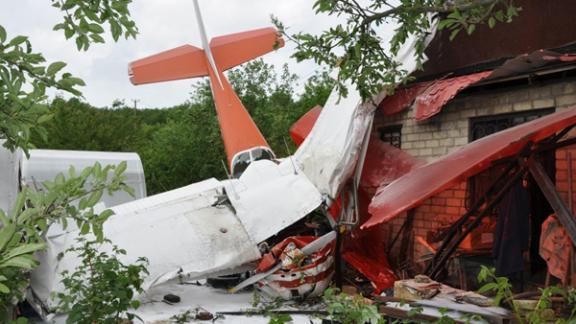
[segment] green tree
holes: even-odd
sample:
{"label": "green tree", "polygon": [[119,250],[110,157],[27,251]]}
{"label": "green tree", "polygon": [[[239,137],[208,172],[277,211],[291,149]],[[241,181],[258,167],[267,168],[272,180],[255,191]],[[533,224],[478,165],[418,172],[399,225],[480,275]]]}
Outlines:
{"label": "green tree", "polygon": [[[507,22],[517,15],[520,8],[514,5],[514,0],[370,0],[361,2],[354,0],[315,0],[313,7],[317,14],[324,14],[341,17],[344,22],[338,23],[317,35],[303,32],[292,35],[288,34],[284,25],[278,19],[272,18],[275,25],[288,39],[296,43],[296,50],[293,55],[298,61],[311,60],[330,69],[338,68],[337,86],[343,96],[347,90],[343,82],[349,79],[365,99],[385,89],[392,90],[398,82],[406,81],[407,71],[402,70],[396,56],[409,38],[415,39],[416,60],[420,67],[425,47],[425,40],[433,26],[432,19],[438,19],[437,29],[450,29],[452,39],[462,31],[471,34],[479,24],[487,24],[492,28],[499,22]],[[385,45],[378,28],[385,24],[395,25],[393,36]]]}
{"label": "green tree", "polygon": [[[93,207],[105,191],[130,190],[124,183],[122,174],[127,165],[101,167],[97,164],[77,174],[72,168],[67,178],[61,174],[52,182],[44,182],[47,192],[35,192],[25,189],[18,195],[17,203],[11,211],[0,211],[0,321],[10,320],[10,307],[23,298],[23,290],[27,285],[26,272],[38,265],[33,253],[45,247],[43,237],[51,223],[60,222],[65,226],[69,220],[75,220],[82,233],[92,232],[102,240],[102,223],[112,214],[109,210],[95,214]],[[47,88],[54,88],[76,95],[81,95],[77,87],[85,85],[82,80],[62,71],[66,65],[63,61],[47,64],[42,54],[34,51],[27,37],[21,35],[9,38],[6,29],[0,25],[0,138],[5,139],[4,146],[12,151],[21,147],[26,153],[30,146],[31,133],[43,138],[48,138],[44,124],[51,118],[45,104]],[[134,22],[129,18],[128,6],[132,0],[96,0],[88,2],[79,0],[54,0],[51,5],[63,13],[63,22],[54,26],[54,30],[63,30],[67,38],[75,38],[78,50],[87,50],[91,44],[104,42],[101,35],[105,32],[102,25],[108,24],[113,37],[116,41],[123,33],[125,37],[134,37],[137,32]]]}
{"label": "green tree", "polygon": [[[46,99],[46,88],[55,88],[76,95],[82,95],[77,87],[86,85],[82,80],[62,71],[67,64],[63,62],[54,62],[47,65],[42,54],[33,51],[32,45],[26,36],[20,35],[10,38],[5,28],[0,25],[0,137],[6,139],[4,146],[12,150],[18,147],[27,150],[30,146],[30,133],[35,133],[46,139],[47,134],[43,125],[50,118],[46,107],[43,103]],[[63,18],[62,22],[54,26],[54,30],[63,30],[67,39],[74,37],[79,50],[87,50],[91,44],[105,42],[101,35],[106,32],[102,26],[108,25],[114,40],[118,40],[121,35],[127,37],[135,37],[137,30],[135,24],[130,18],[128,7],[132,0],[95,0],[91,1],[73,0],[52,0],[52,6],[62,12]]]}

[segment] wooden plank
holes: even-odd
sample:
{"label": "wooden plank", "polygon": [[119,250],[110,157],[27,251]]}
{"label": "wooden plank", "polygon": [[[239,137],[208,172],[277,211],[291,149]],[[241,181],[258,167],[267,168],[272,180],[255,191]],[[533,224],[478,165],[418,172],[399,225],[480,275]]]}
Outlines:
{"label": "wooden plank", "polygon": [[557,217],[564,227],[569,236],[572,241],[573,245],[576,245],[576,222],[571,212],[561,198],[555,187],[555,185],[546,173],[540,162],[533,158],[529,158],[526,163],[530,172],[536,181],[544,195],[555,212]]}

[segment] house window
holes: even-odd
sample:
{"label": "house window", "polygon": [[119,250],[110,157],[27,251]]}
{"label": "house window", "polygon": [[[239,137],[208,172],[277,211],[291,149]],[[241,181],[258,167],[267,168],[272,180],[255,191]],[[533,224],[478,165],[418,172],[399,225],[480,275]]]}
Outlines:
{"label": "house window", "polygon": [[[475,118],[470,120],[469,140],[473,141],[492,134],[536,119],[554,112],[554,108],[550,108],[525,112]],[[507,165],[501,164],[489,168],[473,177],[469,178],[466,203],[468,208],[483,195],[489,188],[495,180],[502,176]]]}
{"label": "house window", "polygon": [[402,125],[396,125],[392,126],[389,126],[383,127],[379,129],[380,137],[382,141],[398,148],[401,148],[401,131]]}

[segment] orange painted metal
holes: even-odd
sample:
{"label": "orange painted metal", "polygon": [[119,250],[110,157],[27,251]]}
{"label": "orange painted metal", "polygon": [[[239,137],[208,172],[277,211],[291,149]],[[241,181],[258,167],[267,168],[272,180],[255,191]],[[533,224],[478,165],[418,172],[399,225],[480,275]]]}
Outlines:
{"label": "orange painted metal", "polygon": [[401,177],[387,186],[379,188],[370,205],[369,210],[371,218],[360,227],[364,229],[389,221],[400,214],[417,206],[430,197],[490,167],[492,161],[516,155],[529,142],[537,143],[567,127],[576,124],[576,106],[491,135],[470,143],[447,155],[423,166],[415,169]]}
{"label": "orange painted metal", "polygon": [[311,131],[322,110],[321,106],[318,105],[313,108],[307,112],[294,123],[290,128],[289,132],[292,139],[297,146],[300,146],[305,139]]}
{"label": "orange painted metal", "polygon": [[216,37],[210,41],[210,47],[219,69],[225,71],[236,66],[254,59],[271,51],[275,48],[279,48],[284,46],[284,42],[275,29],[270,27]]}
{"label": "orange painted metal", "polygon": [[[232,170],[232,159],[238,153],[256,147],[269,147],[265,139],[227,80],[223,73],[219,71],[220,81],[216,76],[209,68],[209,75],[216,109],[222,136],[226,153],[231,170]],[[218,82],[221,81],[221,86]]]}
{"label": "orange painted metal", "polygon": [[214,38],[210,43],[210,49],[214,57],[215,69],[210,65],[205,50],[190,45],[186,45],[132,62],[129,66],[130,79],[132,83],[137,85],[141,84],[207,76],[209,75],[222,136],[230,168],[232,160],[237,153],[259,147],[270,147],[222,72],[226,70],[260,56],[284,45],[284,42],[273,27],[254,30]]}
{"label": "orange painted metal", "polygon": [[206,62],[204,50],[190,45],[184,45],[173,49],[135,61],[129,64],[129,69],[130,81],[135,85],[199,77],[208,76],[208,68]]}

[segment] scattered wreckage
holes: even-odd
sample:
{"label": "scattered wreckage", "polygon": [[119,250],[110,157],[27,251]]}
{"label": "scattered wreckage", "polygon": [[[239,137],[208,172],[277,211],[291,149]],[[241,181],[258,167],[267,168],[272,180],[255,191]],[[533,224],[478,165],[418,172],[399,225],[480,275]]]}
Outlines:
{"label": "scattered wreckage", "polygon": [[[492,301],[481,295],[452,288],[436,281],[447,260],[466,235],[478,225],[484,211],[501,198],[504,190],[499,190],[479,201],[475,210],[466,214],[450,228],[448,238],[432,258],[425,275],[401,281],[389,265],[380,225],[403,213],[410,215],[413,208],[436,193],[499,162],[510,162],[510,175],[494,186],[508,189],[520,175],[530,172],[547,191],[550,201],[558,200],[534,158],[543,148],[572,144],[573,140],[561,140],[576,123],[576,108],[563,111],[476,141],[436,161],[426,164],[370,136],[375,106],[362,101],[358,93],[352,90],[344,99],[333,91],[323,109],[315,108],[294,125],[290,133],[299,146],[293,156],[277,159],[226,79],[224,71],[283,45],[275,30],[270,28],[218,37],[208,43],[198,6],[195,2],[204,49],[187,45],[134,62],[129,66],[132,83],[139,84],[205,76],[210,78],[231,176],[226,180],[210,179],[175,190],[111,207],[115,214],[104,225],[104,236],[128,252],[120,260],[130,264],[142,256],[149,260],[148,275],[145,279],[142,306],[136,313],[146,322],[163,321],[183,312],[200,307],[210,314],[229,316],[224,321],[239,322],[251,307],[250,294],[242,289],[251,286],[272,298],[299,300],[320,296],[333,279],[341,285],[343,261],[370,281],[373,298],[382,313],[394,318],[410,318],[411,310],[422,308],[417,320],[432,320],[446,315],[458,321],[470,314],[481,316],[473,323],[503,323],[513,316],[507,309],[491,306]],[[80,232],[74,228],[64,229],[53,227],[47,235],[48,250],[39,254],[40,266],[34,271],[28,300],[44,319],[61,321],[66,315],[50,313],[56,302],[51,296],[62,291],[61,272],[75,268],[79,262],[74,255],[56,256],[75,244]],[[306,314],[323,313],[315,308],[296,308],[288,302],[278,310],[294,314],[294,321],[311,321]],[[574,221],[560,202],[552,205],[574,241]],[[416,68],[409,41],[402,55],[403,68],[409,72]],[[216,289],[199,282],[205,278],[214,286],[229,279],[233,284],[224,283],[226,289]],[[261,318],[250,318],[249,322],[268,322]],[[383,94],[373,102],[382,102]]]}

